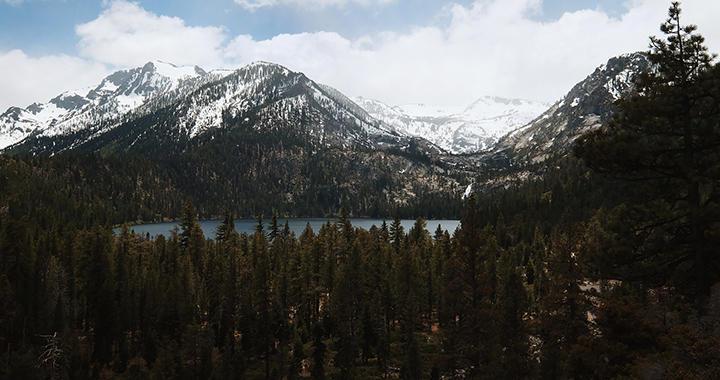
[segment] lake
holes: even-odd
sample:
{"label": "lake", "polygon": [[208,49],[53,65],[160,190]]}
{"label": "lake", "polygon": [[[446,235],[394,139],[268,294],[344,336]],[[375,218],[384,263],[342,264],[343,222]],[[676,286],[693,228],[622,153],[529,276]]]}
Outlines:
{"label": "lake", "polygon": [[[297,237],[303,232],[308,222],[316,235],[323,224],[329,220],[333,221],[335,219],[321,218],[278,218],[278,225],[283,229],[287,219],[290,230],[294,232]],[[167,237],[172,229],[177,225],[179,229],[179,222],[165,222],[159,223],[132,225],[131,230],[142,235],[149,234],[153,237],[161,234]],[[432,235],[436,230],[439,224],[443,230],[447,230],[452,235],[459,225],[460,220],[426,220],[426,228]],[[234,221],[236,230],[240,233],[252,234],[257,224],[256,219],[237,219]],[[368,230],[374,225],[379,228],[382,225],[383,219],[350,218],[351,222],[353,226]],[[216,229],[222,220],[207,220],[198,222],[203,231],[205,237],[214,238]],[[416,220],[406,219],[402,219],[401,223],[406,234],[413,226]],[[266,218],[263,222],[267,231],[271,220]],[[388,226],[392,223],[392,219],[385,219]],[[119,233],[119,228],[114,228],[115,233]]]}

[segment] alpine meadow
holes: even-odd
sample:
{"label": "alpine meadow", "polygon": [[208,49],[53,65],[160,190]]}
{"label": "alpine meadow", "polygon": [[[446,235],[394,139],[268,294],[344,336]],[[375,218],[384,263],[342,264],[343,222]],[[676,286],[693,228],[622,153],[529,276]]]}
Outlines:
{"label": "alpine meadow", "polygon": [[[0,379],[407,379],[720,379],[720,67],[696,25],[686,25],[680,3],[671,3],[659,37],[649,37],[649,50],[611,57],[554,103],[488,95],[465,107],[390,106],[378,100],[351,96],[280,64],[259,61],[234,70],[208,70],[156,60],[135,68],[118,70],[91,87],[61,93],[47,102],[9,108],[0,118]],[[296,234],[282,218],[325,218],[323,226]],[[176,221],[174,230],[154,236],[134,232],[133,225]],[[457,230],[427,230],[426,220],[461,220]],[[254,232],[237,232],[235,219],[255,219]],[[383,220],[368,230],[352,226],[355,217]],[[221,221],[208,237],[199,224],[204,220]],[[403,227],[401,219],[415,219],[412,228]],[[260,9],[263,3],[236,1]]]}

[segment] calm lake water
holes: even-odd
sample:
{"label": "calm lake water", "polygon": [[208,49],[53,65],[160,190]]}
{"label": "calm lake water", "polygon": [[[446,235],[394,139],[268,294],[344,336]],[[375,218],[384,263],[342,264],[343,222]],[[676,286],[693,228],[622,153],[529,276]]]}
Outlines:
{"label": "calm lake water", "polygon": [[[329,220],[334,222],[334,219],[320,218],[278,218],[278,223],[283,229],[287,219],[290,230],[294,232],[298,238],[308,223],[316,234],[320,230],[321,226]],[[158,223],[134,225],[130,227],[132,231],[144,235],[148,233],[153,237],[161,234],[167,237],[170,235],[170,231],[177,225],[179,229],[179,223],[175,222],[166,222],[162,223]],[[439,224],[443,230],[447,230],[452,235],[458,226],[460,222],[459,220],[426,220],[426,228],[432,235],[436,230]],[[235,219],[235,224],[236,230],[240,233],[244,233],[253,234],[257,222],[253,219]],[[384,219],[374,219],[350,218],[351,222],[353,226],[368,230],[374,225],[380,228]],[[222,222],[219,220],[198,221],[205,237],[214,238],[217,226]],[[414,226],[416,220],[404,219],[401,223],[406,233]],[[266,232],[271,219],[263,220]],[[388,226],[392,223],[392,219],[385,219]],[[119,228],[115,228],[114,232],[118,233]]]}

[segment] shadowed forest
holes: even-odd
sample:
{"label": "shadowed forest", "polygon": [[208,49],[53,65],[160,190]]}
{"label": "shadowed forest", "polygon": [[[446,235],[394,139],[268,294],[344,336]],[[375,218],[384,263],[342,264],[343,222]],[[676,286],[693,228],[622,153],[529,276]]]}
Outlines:
{"label": "shadowed forest", "polygon": [[[229,210],[213,236],[203,236],[193,198],[180,201],[181,191],[154,186],[151,196],[121,185],[139,182],[132,165],[148,165],[143,159],[130,157],[1,157],[0,162],[0,378],[15,379],[552,379],[720,379],[720,81],[720,70],[693,26],[681,26],[679,3],[673,3],[661,28],[667,39],[651,38],[649,56],[656,69],[637,78],[637,96],[617,101],[618,112],[610,123],[579,138],[572,155],[554,157],[528,168],[544,174],[540,178],[508,189],[472,195],[464,201],[461,225],[452,235],[442,229],[427,231],[422,217],[406,232],[397,211],[392,222],[366,230],[352,227],[346,207],[316,232],[308,226],[299,237],[277,222],[276,213],[264,221],[259,216],[254,234],[237,234]],[[114,235],[110,220],[172,208],[180,209],[180,227],[168,235],[154,238],[133,233],[127,223]],[[113,181],[87,180],[95,168],[115,168]],[[443,198],[417,204],[440,209]],[[447,200],[445,213],[461,202]]]}

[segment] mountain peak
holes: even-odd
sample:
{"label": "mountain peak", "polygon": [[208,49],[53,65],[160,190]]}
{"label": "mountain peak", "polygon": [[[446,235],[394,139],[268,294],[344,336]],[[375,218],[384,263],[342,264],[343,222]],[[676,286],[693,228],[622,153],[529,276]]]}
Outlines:
{"label": "mountain peak", "polygon": [[423,104],[415,104],[391,107],[379,101],[363,98],[354,98],[355,102],[365,109],[372,116],[383,121],[402,134],[426,138],[446,151],[454,153],[471,153],[488,149],[502,136],[512,130],[526,124],[546,110],[551,104],[544,102],[530,101],[489,96],[483,96],[467,107],[430,106]]}
{"label": "mountain peak", "polygon": [[11,141],[7,140],[1,149],[11,144],[16,152],[55,153],[67,150],[86,152],[108,149],[120,153],[131,151],[140,154],[150,151],[176,152],[189,144],[203,144],[194,139],[210,132],[215,136],[233,130],[250,128],[255,131],[282,131],[307,139],[308,143],[323,146],[351,147],[355,145],[378,149],[409,146],[408,140],[389,130],[337,90],[314,82],[301,73],[293,72],[281,65],[259,61],[234,71],[212,71],[208,73],[197,67],[180,67],[164,61],[152,61],[138,68],[119,71],[108,76],[97,86],[82,92],[65,92],[48,103],[38,105],[32,110],[22,110],[7,114],[0,122],[0,133],[12,129],[25,134],[16,133]]}
{"label": "mountain peak", "polygon": [[[185,87],[195,85],[194,81],[207,76],[207,72],[198,66],[179,66],[163,61],[150,61],[141,67],[117,71],[107,76],[98,85],[78,90],[66,91],[45,103],[35,103],[23,110],[13,109],[12,113],[6,113],[0,121],[0,135],[13,131],[12,138],[6,137],[1,140],[0,149],[18,142],[31,134],[50,136],[72,132],[90,125],[98,126],[110,120],[116,119],[146,104],[148,100],[162,94],[167,94]],[[228,73],[215,74],[213,78],[220,77]]]}
{"label": "mountain peak", "polygon": [[640,73],[650,70],[651,64],[646,55],[640,51],[611,58],[605,63],[597,67],[595,71],[573,87],[562,99],[533,121],[502,138],[488,155],[493,160],[506,160],[510,157],[518,157],[523,160],[542,161],[555,152],[568,152],[573,146],[575,139],[584,133],[599,127],[607,122],[617,110],[614,102],[619,99],[631,96],[635,93],[634,78]]}
{"label": "mountain peak", "polygon": [[265,61],[255,61],[240,69],[241,70],[256,71],[258,70],[262,72],[268,70],[278,71],[286,75],[293,72],[284,66],[279,64]]}
{"label": "mountain peak", "polygon": [[157,60],[146,63],[143,67],[143,71],[151,71],[168,78],[176,80],[193,78],[206,75],[208,72],[197,66],[177,66],[168,62]]}

